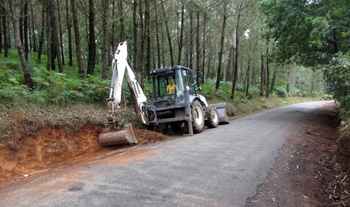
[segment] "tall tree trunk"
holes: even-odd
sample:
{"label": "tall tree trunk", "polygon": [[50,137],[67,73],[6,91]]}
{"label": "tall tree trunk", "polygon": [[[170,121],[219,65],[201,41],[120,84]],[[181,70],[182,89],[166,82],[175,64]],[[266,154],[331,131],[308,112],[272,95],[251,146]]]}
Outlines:
{"label": "tall tree trunk", "polygon": [[[4,57],[8,58],[9,41],[9,37],[7,29],[8,28],[7,25],[7,15],[4,7],[1,7],[3,16],[2,17],[2,27],[3,31],[4,53]],[[5,0],[1,0],[3,6],[5,6]]]}
{"label": "tall tree trunk", "polygon": [[[124,16],[123,11],[123,0],[119,0],[119,12],[120,18],[119,16],[120,24],[120,38],[119,42],[125,41],[124,40],[124,18],[123,14]],[[145,0],[147,1],[149,0]]]}
{"label": "tall tree trunk", "polygon": [[234,72],[233,75],[232,88],[231,95],[231,99],[235,98],[234,97],[235,89],[238,76],[238,61],[239,43],[239,32],[240,18],[241,14],[239,10],[237,18],[237,22],[235,30],[235,34],[234,36],[235,38],[234,43],[233,58],[234,56],[233,67]]}
{"label": "tall tree trunk", "polygon": [[[133,20],[134,28],[133,33],[134,43],[133,47],[134,51],[134,60],[133,67],[135,71],[137,71],[139,70],[138,65],[139,56],[138,55],[138,29],[137,12],[137,0],[134,0],[133,3]],[[158,38],[158,33],[157,36]]]}
{"label": "tall tree trunk", "polygon": [[23,32],[24,38],[25,54],[25,58],[28,62],[29,47],[28,34],[28,1],[25,1],[24,10],[24,34]]}
{"label": "tall tree trunk", "polygon": [[[200,40],[199,33],[199,20],[200,16],[199,14],[199,10],[197,10],[197,14],[196,19],[197,17],[196,28],[197,26],[196,31],[196,71],[200,71],[200,43],[199,38]],[[199,88],[200,81],[199,83],[199,76],[196,75],[196,82]]]}
{"label": "tall tree trunk", "polygon": [[212,57],[211,58],[212,54],[212,49],[211,47],[212,43],[212,39],[210,39],[209,42],[209,54],[208,58],[209,56],[208,61],[208,67],[206,76],[207,80],[210,76],[211,63]]}
{"label": "tall tree trunk", "polygon": [[202,62],[202,71],[203,75],[202,80],[202,84],[204,84],[205,70],[206,50],[206,17],[207,19],[206,14],[205,12],[204,16],[203,25],[204,23],[203,30],[203,44],[202,49],[203,47]]}
{"label": "tall tree trunk", "polygon": [[233,49],[234,49],[232,46],[229,52],[229,55],[227,67],[226,71],[224,73],[224,79],[225,83],[227,80],[228,82],[229,72],[231,68],[231,60],[233,59],[232,57],[233,53]]}
{"label": "tall tree trunk", "polygon": [[192,56],[193,58],[193,17],[192,10],[189,10],[190,20],[190,37],[189,52],[189,68],[192,69],[193,67]]}
{"label": "tall tree trunk", "polygon": [[269,93],[269,94],[273,93],[275,83],[277,74],[277,69],[275,66],[273,76],[270,88]]}
{"label": "tall tree trunk", "polygon": [[184,4],[182,4],[181,15],[181,25],[180,34],[179,47],[177,64],[180,65],[181,63],[181,57],[182,53],[183,41],[184,25]]}
{"label": "tall tree trunk", "polygon": [[71,19],[70,15],[69,6],[68,0],[66,0],[66,19],[68,34],[68,43],[69,57],[69,61],[68,65],[71,66],[73,65],[73,57],[72,46],[72,42],[71,25]]}
{"label": "tall tree trunk", "polygon": [[37,44],[35,30],[35,21],[34,16],[33,7],[32,5],[30,9],[31,11],[31,19],[32,25],[31,23],[32,29],[33,45],[33,51],[36,52],[37,52]]}
{"label": "tall tree trunk", "polygon": [[50,12],[49,8],[47,4],[47,2],[45,2],[46,16],[46,28],[47,44],[47,69],[48,71],[51,70],[52,66],[51,67],[52,53],[52,47],[51,49],[52,43],[51,44],[52,39],[51,34],[50,21],[50,17],[49,12]]}
{"label": "tall tree trunk", "polygon": [[160,27],[161,29],[161,33],[160,31],[161,35],[161,50],[162,52],[161,51],[162,57],[162,66],[165,67],[165,50],[164,35],[163,29],[164,28]]}
{"label": "tall tree trunk", "polygon": [[8,49],[12,49],[11,37],[12,36],[8,34],[11,34],[11,28],[10,21],[6,18],[7,21],[6,22],[7,25],[6,26],[8,29],[7,35],[8,39],[7,43],[8,45]]}
{"label": "tall tree trunk", "polygon": [[[102,77],[103,79],[107,79],[109,68],[108,58],[109,54],[108,49],[109,48],[108,45],[109,40],[108,39],[108,33],[107,29],[108,23],[108,15],[104,15],[102,18],[102,35],[103,39],[102,58],[102,62],[103,68]],[[105,13],[108,13],[109,7],[109,0],[102,0],[102,4],[103,10]],[[135,60],[136,59],[139,57],[135,56]],[[137,0],[133,0],[135,1]],[[135,45],[134,47],[136,47]]]}
{"label": "tall tree trunk", "polygon": [[144,85],[144,68],[145,50],[145,32],[143,16],[143,8],[142,6],[143,0],[139,0],[139,11],[141,31],[141,63],[140,67],[141,69],[141,86],[143,89]]}
{"label": "tall tree trunk", "polygon": [[44,37],[45,23],[45,6],[43,3],[42,10],[42,14],[41,19],[42,17],[41,21],[42,19],[41,26],[41,31],[39,43],[38,56],[38,60],[41,61],[42,50],[43,48]]}
{"label": "tall tree trunk", "polygon": [[[30,88],[33,88],[34,84],[31,78],[31,76],[27,65],[27,61],[26,61],[24,52],[23,47],[20,40],[19,28],[19,24],[18,23],[19,19],[18,19],[21,14],[21,13],[19,10],[19,6],[17,1],[15,2],[13,1],[15,0],[10,0],[9,2],[10,10],[12,13],[12,20],[14,31],[14,37],[17,50],[19,55],[22,68],[22,69],[24,73],[24,77],[26,85]],[[14,5],[14,3],[17,3],[17,4]]]}
{"label": "tall tree trunk", "polygon": [[264,69],[264,58],[262,53],[261,55],[261,74],[260,89],[260,96],[264,96],[264,84],[265,80],[264,79],[265,75],[263,74],[265,74]]}
{"label": "tall tree trunk", "polygon": [[21,12],[21,16],[19,18],[19,26],[20,40],[23,47],[24,44],[24,38],[23,31],[24,33],[23,28],[23,22],[24,10],[22,7]]}
{"label": "tall tree trunk", "polygon": [[252,85],[255,85],[256,84],[255,77],[255,68],[253,63],[252,74]]}
{"label": "tall tree trunk", "polygon": [[63,39],[62,30],[61,22],[60,9],[60,0],[57,0],[58,21],[59,30],[60,38],[60,44],[61,54],[62,60],[62,64],[65,65],[64,51],[63,46],[63,42],[62,37]]}
{"label": "tall tree trunk", "polygon": [[163,15],[165,23],[166,31],[168,40],[169,48],[170,55],[171,61],[171,65],[172,67],[175,63],[174,62],[173,49],[172,45],[171,36],[170,32],[167,18],[164,6],[163,4]]}
{"label": "tall tree trunk", "polygon": [[[156,21],[156,36],[157,50],[157,54],[158,66],[156,67],[160,68],[161,66],[161,54],[160,47],[159,32],[159,28],[158,15],[158,11],[157,7],[158,9],[157,4],[156,6],[155,4],[155,9],[156,9],[155,13]],[[155,3],[156,4],[156,0]]]}
{"label": "tall tree trunk", "polygon": [[73,16],[73,21],[75,34],[76,52],[77,59],[78,63],[78,70],[81,78],[85,79],[84,68],[82,59],[81,50],[80,37],[78,20],[77,13],[76,4],[75,0],[71,0],[71,5]]}
{"label": "tall tree trunk", "polygon": [[87,74],[92,75],[94,74],[95,63],[96,57],[96,51],[95,32],[94,27],[95,29],[94,23],[95,19],[94,4],[94,0],[89,0],[89,40],[88,51],[89,49],[88,58],[88,63]]}
{"label": "tall tree trunk", "polygon": [[112,0],[112,27],[111,31],[112,33],[111,38],[111,42],[113,53],[114,53],[116,49],[115,46],[115,36],[114,38],[115,34],[114,36],[115,32],[114,33],[115,29],[115,20],[114,22],[115,14],[115,0]]}
{"label": "tall tree trunk", "polygon": [[250,74],[250,54],[248,57],[248,63],[246,75],[246,90],[245,95],[248,96],[249,94],[250,79],[249,72]]}
{"label": "tall tree trunk", "polygon": [[4,15],[4,11],[2,9],[3,5],[2,7],[2,2],[0,2],[0,15],[1,13],[0,18],[0,53],[2,53],[2,49],[3,43],[2,43],[3,41],[2,38],[3,40],[2,36],[3,38],[2,23],[2,15]]}
{"label": "tall tree trunk", "polygon": [[266,97],[269,97],[270,92],[270,88],[268,87],[270,87],[269,82],[270,76],[269,63],[268,59],[269,47],[267,42],[266,56],[267,54],[266,61]]}
{"label": "tall tree trunk", "polygon": [[[150,0],[146,0],[145,20],[146,38],[146,43],[147,41],[146,48],[146,73],[149,74],[151,66],[151,41],[150,34],[151,36],[150,21]],[[143,75],[146,76],[146,74]]]}
{"label": "tall tree trunk", "polygon": [[[51,58],[54,58],[56,55],[59,69],[60,74],[61,73],[63,72],[63,68],[62,61],[60,54],[60,41],[58,37],[58,31],[57,33],[58,27],[56,13],[56,9],[55,2],[50,0],[48,0],[49,5],[50,17],[51,32],[52,36],[52,42],[53,48],[55,55]],[[53,63],[52,68],[54,65]]]}
{"label": "tall tree trunk", "polygon": [[217,78],[216,83],[216,91],[218,91],[220,85],[221,75],[222,58],[223,54],[224,47],[225,31],[227,17],[226,14],[226,3],[224,6],[223,22],[221,36],[220,51],[218,55],[219,55],[218,60]]}

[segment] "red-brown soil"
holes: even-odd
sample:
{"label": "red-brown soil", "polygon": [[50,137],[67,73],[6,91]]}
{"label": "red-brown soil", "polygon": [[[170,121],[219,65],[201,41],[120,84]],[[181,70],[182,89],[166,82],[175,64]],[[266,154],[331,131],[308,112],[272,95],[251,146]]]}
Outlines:
{"label": "red-brown soil", "polygon": [[350,175],[341,171],[344,164],[339,158],[338,145],[339,147],[336,122],[335,104],[328,104],[302,121],[297,131],[290,136],[280,150],[275,162],[263,184],[258,187],[257,194],[252,198],[247,200],[247,205],[254,207],[257,206],[284,206],[288,207],[301,206],[350,206]]}
{"label": "red-brown soil", "polygon": [[[98,142],[98,137],[103,130],[104,127],[88,125],[79,130],[74,132],[71,132],[63,128],[46,128],[40,130],[33,135],[22,137],[17,143],[17,149],[14,149],[5,143],[0,146],[0,182],[20,179],[36,172],[56,167],[71,162],[79,162],[79,160],[92,158],[100,154],[113,151],[117,149],[130,147],[130,145],[102,148]],[[140,145],[162,141],[167,139],[167,137],[160,133],[141,129],[134,129],[135,136],[138,140]]]}

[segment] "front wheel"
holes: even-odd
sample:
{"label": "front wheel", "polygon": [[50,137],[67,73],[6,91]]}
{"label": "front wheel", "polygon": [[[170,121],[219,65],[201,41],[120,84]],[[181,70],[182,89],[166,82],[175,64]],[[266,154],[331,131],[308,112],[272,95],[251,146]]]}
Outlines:
{"label": "front wheel", "polygon": [[195,100],[192,105],[192,113],[193,131],[197,133],[198,133],[202,131],[204,127],[204,115],[203,108],[201,104],[198,100]]}
{"label": "front wheel", "polygon": [[207,113],[207,118],[208,118],[205,122],[208,127],[211,128],[216,128],[218,126],[219,122],[217,109],[215,107],[209,106]]}

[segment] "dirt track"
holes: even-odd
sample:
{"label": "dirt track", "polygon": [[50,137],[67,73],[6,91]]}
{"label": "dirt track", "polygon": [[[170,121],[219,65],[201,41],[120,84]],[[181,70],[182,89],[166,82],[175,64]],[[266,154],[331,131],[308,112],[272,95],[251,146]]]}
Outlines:
{"label": "dirt track", "polygon": [[20,205],[29,206],[151,206],[245,206],[247,198],[255,196],[257,186],[264,181],[274,163],[280,149],[285,141],[295,130],[299,130],[300,121],[315,114],[326,102],[314,102],[301,104],[269,110],[234,120],[228,125],[220,126],[216,129],[210,129],[196,135],[144,146],[139,148],[135,147],[125,151],[119,151],[110,153],[84,165],[60,168],[43,176],[33,176],[17,184],[0,186],[0,206],[16,206]]}

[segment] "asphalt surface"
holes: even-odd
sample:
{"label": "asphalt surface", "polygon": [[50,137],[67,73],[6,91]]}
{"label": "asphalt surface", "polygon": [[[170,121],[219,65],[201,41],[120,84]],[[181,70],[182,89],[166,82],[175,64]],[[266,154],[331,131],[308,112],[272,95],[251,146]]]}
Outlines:
{"label": "asphalt surface", "polygon": [[274,162],[280,148],[302,118],[312,113],[327,102],[310,102],[268,110],[240,118],[214,129],[206,129],[201,133],[194,136],[183,137],[168,141],[144,146],[140,148],[133,148],[126,152],[113,154],[82,166],[67,167],[55,172],[24,182],[0,188],[0,206],[124,206],[244,206],[248,198],[255,195],[257,186],[263,182]]}

